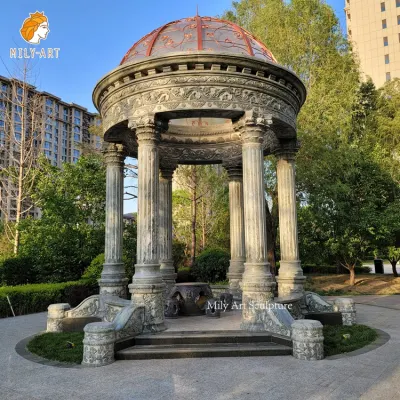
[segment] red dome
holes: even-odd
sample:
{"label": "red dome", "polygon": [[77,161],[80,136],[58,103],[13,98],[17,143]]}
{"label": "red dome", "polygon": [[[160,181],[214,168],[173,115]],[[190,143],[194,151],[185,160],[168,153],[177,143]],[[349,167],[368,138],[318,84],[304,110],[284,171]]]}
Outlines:
{"label": "red dome", "polygon": [[148,56],[162,56],[174,52],[183,52],[187,53],[201,51],[239,54],[256,57],[271,62],[277,62],[273,55],[265,46],[246,30],[231,22],[211,17],[204,17],[196,16],[171,22],[153,31],[134,44],[125,55],[120,64],[122,64],[142,59]]}

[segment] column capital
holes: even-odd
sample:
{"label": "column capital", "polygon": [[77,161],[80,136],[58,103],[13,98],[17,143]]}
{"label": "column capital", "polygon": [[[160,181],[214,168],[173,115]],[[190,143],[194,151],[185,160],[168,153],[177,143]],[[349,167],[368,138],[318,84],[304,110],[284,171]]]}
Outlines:
{"label": "column capital", "polygon": [[243,144],[253,143],[258,144],[262,144],[264,140],[264,136],[266,129],[272,124],[272,120],[260,115],[253,111],[246,111],[243,117],[238,121],[234,125],[234,129],[240,132],[242,139]]}
{"label": "column capital", "polygon": [[238,165],[234,166],[225,166],[225,168],[227,172],[229,181],[240,180],[240,182],[243,178],[243,172],[242,165]]}
{"label": "column capital", "polygon": [[300,142],[298,141],[289,141],[291,142],[284,143],[280,143],[279,147],[273,150],[273,153],[278,160],[281,159],[289,161],[294,161],[295,158],[297,153],[300,148]]}
{"label": "column capital", "polygon": [[125,150],[124,146],[120,143],[107,143],[105,147],[102,151],[105,161],[106,165],[114,165],[119,166],[123,164],[124,163],[125,155]]}
{"label": "column capital", "polygon": [[140,117],[135,118],[131,118],[128,123],[128,128],[135,131],[137,137],[138,143],[146,144],[155,144],[160,141],[160,137],[162,133],[168,131],[168,121],[164,121],[156,120],[154,114],[147,114]]}
{"label": "column capital", "polygon": [[172,180],[173,174],[176,168],[176,166],[166,166],[160,165],[160,178],[163,179],[168,180]]}

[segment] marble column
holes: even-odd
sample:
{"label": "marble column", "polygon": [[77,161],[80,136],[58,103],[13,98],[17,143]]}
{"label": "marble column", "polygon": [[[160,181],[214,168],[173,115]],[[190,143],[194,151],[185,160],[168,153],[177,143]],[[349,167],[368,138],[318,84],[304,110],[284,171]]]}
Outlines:
{"label": "marble column", "polygon": [[244,203],[245,239],[246,262],[242,280],[242,291],[243,308],[241,328],[252,331],[263,331],[264,327],[259,310],[273,299],[273,292],[275,285],[270,270],[270,265],[267,260],[267,248],[265,202],[264,185],[264,163],[263,148],[264,126],[250,120],[245,122],[242,132],[243,189]]}
{"label": "marble column", "polygon": [[164,321],[164,309],[163,294],[165,285],[160,270],[158,244],[159,238],[158,234],[159,212],[159,160],[158,137],[154,123],[148,120],[145,124],[135,125],[138,144],[138,215],[137,238],[137,262],[132,282],[129,286],[132,297],[132,301],[135,305],[144,306],[145,310],[144,332],[156,332],[165,330]]}
{"label": "marble column", "polygon": [[244,220],[243,201],[243,179],[242,166],[227,167],[229,183],[229,198],[230,220],[230,233],[231,255],[229,270],[228,275],[230,292],[236,297],[241,297],[241,293],[240,284],[242,280],[242,276],[244,271],[244,263],[246,259],[245,252]]}
{"label": "marble column", "polygon": [[160,270],[165,286],[164,298],[167,298],[169,292],[175,284],[176,274],[173,262],[172,247],[172,179],[174,168],[169,168],[161,167],[159,176],[160,196],[159,203],[160,201],[159,216],[159,234],[160,238],[159,242],[160,250],[159,254],[160,258]]}
{"label": "marble column", "polygon": [[124,159],[125,157],[122,145],[113,143],[108,145],[104,152],[104,156],[106,165],[106,205],[105,209],[106,213],[105,250],[105,261],[99,282],[100,288],[100,294],[107,294],[116,295],[123,298],[127,298],[127,289],[128,279],[126,278],[124,265],[122,260],[123,228],[123,201],[124,179]]}
{"label": "marble column", "polygon": [[304,285],[305,277],[302,270],[299,258],[299,253],[297,223],[296,197],[295,178],[295,150],[289,151],[282,150],[276,153],[277,161],[277,176],[279,216],[280,252],[281,256],[279,274],[277,278],[279,297],[296,296],[304,293]]}

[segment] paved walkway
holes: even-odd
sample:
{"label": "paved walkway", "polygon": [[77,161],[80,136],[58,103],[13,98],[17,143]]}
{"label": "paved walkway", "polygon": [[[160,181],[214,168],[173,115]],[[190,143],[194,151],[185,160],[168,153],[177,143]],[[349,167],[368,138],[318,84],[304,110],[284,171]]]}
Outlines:
{"label": "paved walkway", "polygon": [[[385,297],[369,296],[355,297],[357,302],[374,301],[379,306],[358,305],[358,322],[384,330],[392,337],[386,344],[370,352],[355,356],[314,362],[299,361],[290,356],[235,358],[212,358],[167,360],[119,361],[106,367],[96,368],[59,368],[33,363],[19,356],[13,348],[22,339],[44,329],[46,314],[42,313],[0,320],[0,357],[2,364],[0,371],[0,400],[61,399],[109,400],[113,399],[156,400],[207,400],[258,399],[262,400],[329,399],[345,400],[358,399],[400,399],[400,296]],[[222,317],[219,323],[224,325],[228,320]],[[195,321],[192,327],[198,326],[199,321]]]}

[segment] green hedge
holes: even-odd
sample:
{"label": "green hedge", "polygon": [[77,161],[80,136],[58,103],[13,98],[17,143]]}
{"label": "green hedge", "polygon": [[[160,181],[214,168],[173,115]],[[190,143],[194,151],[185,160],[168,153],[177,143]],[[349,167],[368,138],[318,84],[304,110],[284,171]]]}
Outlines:
{"label": "green hedge", "polygon": [[69,303],[73,308],[88,296],[98,293],[98,285],[86,280],[60,283],[42,284],[35,284],[16,286],[6,286],[0,287],[0,318],[13,316],[7,298],[8,295],[16,316],[39,312],[46,311],[48,306],[55,303]]}
{"label": "green hedge", "polygon": [[[324,265],[303,264],[305,265],[302,265],[303,273],[308,274],[336,274],[338,273],[337,268],[336,266]],[[367,267],[357,266],[355,268],[355,273],[358,274],[367,274],[371,272],[371,268]],[[345,273],[350,273],[348,272],[350,271],[346,270],[342,272]]]}
{"label": "green hedge", "polygon": [[193,275],[195,276],[197,281],[206,282],[212,283],[226,280],[230,261],[230,254],[224,250],[219,248],[210,248],[200,253],[196,260],[192,270]]}

